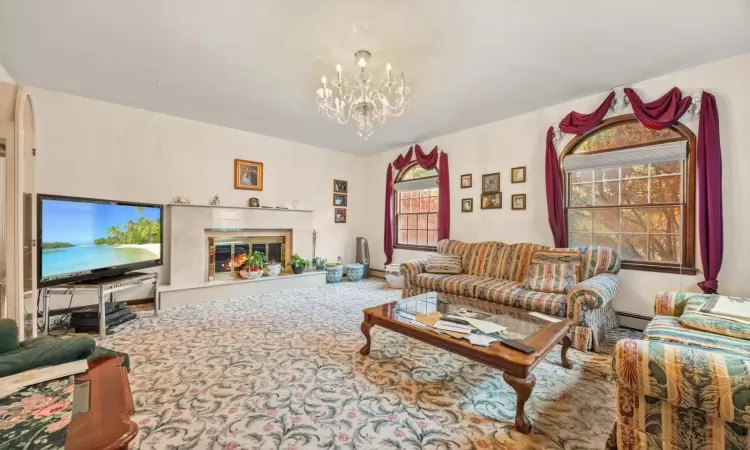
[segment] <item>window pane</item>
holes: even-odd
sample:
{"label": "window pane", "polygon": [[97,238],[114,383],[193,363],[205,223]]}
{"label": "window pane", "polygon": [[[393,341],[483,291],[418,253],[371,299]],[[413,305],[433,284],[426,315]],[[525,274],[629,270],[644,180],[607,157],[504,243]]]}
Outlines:
{"label": "window pane", "polygon": [[619,181],[610,181],[608,182],[594,182],[594,205],[615,205],[619,204]]}
{"label": "window pane", "polygon": [[430,207],[429,211],[432,212],[438,212],[438,197],[431,197],[430,200]]}
{"label": "window pane", "polygon": [[591,206],[593,203],[593,184],[581,184],[579,185],[571,185],[570,190],[570,206]]}
{"label": "window pane", "polygon": [[417,244],[417,231],[415,230],[409,230],[408,233],[408,241],[407,239],[408,244],[415,245]]}
{"label": "window pane", "polygon": [[619,243],[618,234],[610,233],[606,234],[593,234],[593,246],[599,246],[609,247],[618,250]]}
{"label": "window pane", "polygon": [[669,128],[658,130],[652,130],[644,126],[634,119],[633,121],[619,124],[601,129],[585,139],[577,145],[573,152],[577,154],[606,149],[627,146],[633,146],[638,144],[647,145],[666,141],[682,137],[679,133]]}
{"label": "window pane", "polygon": [[637,165],[622,167],[622,178],[624,179],[644,177],[648,177],[649,173],[649,164],[641,164]]}
{"label": "window pane", "polygon": [[592,235],[588,233],[569,233],[569,246],[572,247],[587,246],[591,246],[591,241]]}
{"label": "window pane", "polygon": [[650,169],[650,174],[653,175],[676,174],[680,174],[682,171],[682,165],[681,161],[672,161],[670,162],[656,163],[652,163]]}
{"label": "window pane", "polygon": [[434,188],[430,190],[430,196],[434,197],[438,196],[438,188]]}
{"label": "window pane", "polygon": [[619,224],[620,220],[619,215],[619,209],[615,208],[605,208],[599,209],[592,210],[593,222],[593,231],[596,233],[619,232]]}
{"label": "window pane", "polygon": [[398,218],[398,228],[402,229],[406,229],[408,226],[408,221],[407,216],[403,215],[399,215]]}
{"label": "window pane", "polygon": [[430,198],[428,197],[422,197],[424,198],[420,198],[420,207],[419,212],[429,212],[430,208]]}
{"label": "window pane", "polygon": [[400,191],[399,194],[399,199],[402,200],[408,199],[410,197],[410,193],[407,191]]}
{"label": "window pane", "polygon": [[649,213],[648,208],[625,208],[621,210],[621,231],[624,233],[646,233],[648,230]]}
{"label": "window pane", "polygon": [[422,197],[429,197],[430,195],[431,190],[429,189],[424,189],[419,191],[419,196]]}
{"label": "window pane", "polygon": [[651,233],[663,233],[676,234],[681,233],[681,207],[664,207],[662,208],[652,208],[650,217],[651,225]]}
{"label": "window pane", "polygon": [[417,244],[420,245],[427,245],[427,231],[425,230],[420,230],[419,232],[418,230],[418,235]]}
{"label": "window pane", "polygon": [[592,214],[591,210],[569,210],[568,218],[570,232],[574,233],[579,232],[592,232]]}
{"label": "window pane", "polygon": [[410,200],[402,200],[401,203],[400,208],[400,212],[403,213],[407,213],[411,212],[410,209]]}
{"label": "window pane", "polygon": [[630,179],[622,181],[622,204],[626,205],[641,204],[648,204],[648,178],[643,178],[641,179]]}
{"label": "window pane", "polygon": [[651,203],[679,203],[681,199],[682,184],[680,175],[668,175],[651,178]]}
{"label": "window pane", "polygon": [[411,199],[410,200],[410,212],[414,213],[419,212],[419,202],[420,202],[419,198],[418,198],[414,196],[418,195],[418,191],[413,191],[413,195]]}
{"label": "window pane", "polygon": [[429,231],[428,232],[428,239],[427,244],[430,245],[436,245],[437,241],[437,231],[435,230],[431,230]]}
{"label": "window pane", "polygon": [[681,258],[680,239],[680,235],[674,235],[656,234],[650,236],[650,260],[657,262],[664,262],[679,263]]}
{"label": "window pane", "polygon": [[400,180],[409,180],[437,176],[438,174],[436,169],[427,170],[423,168],[417,164],[412,166],[401,176]]}
{"label": "window pane", "polygon": [[593,170],[585,170],[583,171],[577,171],[571,173],[571,183],[589,182],[593,181]]}
{"label": "window pane", "polygon": [[418,217],[418,224],[417,228],[420,230],[426,230],[427,228],[427,214],[420,214]]}
{"label": "window pane", "polygon": [[438,219],[437,214],[430,214],[428,217],[428,229],[433,230],[437,230],[438,226]]}
{"label": "window pane", "polygon": [[408,229],[413,230],[417,229],[417,215],[409,215],[408,218]]}
{"label": "window pane", "polygon": [[596,181],[609,180],[619,180],[619,167],[614,167],[612,168],[608,168],[596,169],[595,172]]}
{"label": "window pane", "polygon": [[399,234],[398,242],[402,244],[406,244],[407,242],[407,231],[405,230],[401,230],[400,229]]}
{"label": "window pane", "polygon": [[648,239],[646,235],[621,234],[621,258],[625,260],[633,260],[637,261],[646,260],[648,255],[647,247]]}

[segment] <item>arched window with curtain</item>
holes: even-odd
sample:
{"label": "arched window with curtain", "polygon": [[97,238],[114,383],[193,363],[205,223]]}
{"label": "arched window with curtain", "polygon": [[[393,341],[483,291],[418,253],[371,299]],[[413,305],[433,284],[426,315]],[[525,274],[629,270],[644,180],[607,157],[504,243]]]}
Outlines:
{"label": "arched window with curtain", "polygon": [[438,210],[439,204],[438,169],[425,169],[415,162],[405,168],[398,174],[394,183],[394,248],[400,248],[434,250],[438,240]]}
{"label": "arched window with curtain", "polygon": [[679,124],[659,130],[649,129],[642,125],[633,114],[610,118],[589,132],[573,139],[564,150],[561,157],[565,186],[565,203],[568,225],[569,247],[597,245],[618,249],[623,261],[623,268],[664,272],[695,273],[695,171],[696,137],[686,126]]}

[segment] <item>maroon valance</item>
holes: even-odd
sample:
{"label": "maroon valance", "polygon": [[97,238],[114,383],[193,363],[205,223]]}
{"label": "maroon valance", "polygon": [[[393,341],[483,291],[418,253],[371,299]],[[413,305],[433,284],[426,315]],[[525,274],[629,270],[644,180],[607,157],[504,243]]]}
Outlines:
{"label": "maroon valance", "polygon": [[630,101],[634,114],[642,124],[648,128],[658,130],[675,125],[681,116],[686,112],[690,105],[692,100],[690,96],[683,98],[680,90],[676,86],[661,97],[649,103],[644,103],[632,88],[625,88],[624,91]]}
{"label": "maroon valance", "polygon": [[[697,160],[698,234],[705,280],[698,284],[705,293],[716,293],[718,288],[718,276],[723,260],[722,166],[718,112],[714,96],[704,91],[702,95],[697,150]],[[634,90],[629,88],[624,89],[637,119],[647,128],[659,130],[675,125],[691,105],[692,97],[682,97],[682,93],[676,86],[661,97],[649,103],[644,103]],[[567,225],[564,211],[562,178],[553,138],[554,131],[551,126],[547,132],[545,153],[546,185],[548,217],[556,247],[567,247]],[[601,123],[615,95],[612,91],[600,106],[590,114],[570,113],[559,123],[561,131],[578,135],[586,133]]]}
{"label": "maroon valance", "polygon": [[448,239],[450,234],[450,200],[448,156],[445,152],[439,152],[437,146],[426,155],[418,144],[410,148],[405,155],[400,155],[387,167],[385,200],[384,251],[386,258],[386,265],[392,262],[394,243],[394,179],[393,172],[394,168],[399,173],[410,165],[414,155],[417,163],[426,170],[438,169],[438,240]]}

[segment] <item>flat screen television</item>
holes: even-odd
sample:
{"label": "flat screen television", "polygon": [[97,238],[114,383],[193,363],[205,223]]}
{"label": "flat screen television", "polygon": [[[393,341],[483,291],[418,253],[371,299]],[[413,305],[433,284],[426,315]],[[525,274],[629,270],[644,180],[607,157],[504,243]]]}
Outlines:
{"label": "flat screen television", "polygon": [[163,205],[48,195],[39,194],[37,202],[38,232],[37,240],[38,286],[44,287],[65,283],[121,274],[129,271],[162,265],[163,252],[162,229]]}

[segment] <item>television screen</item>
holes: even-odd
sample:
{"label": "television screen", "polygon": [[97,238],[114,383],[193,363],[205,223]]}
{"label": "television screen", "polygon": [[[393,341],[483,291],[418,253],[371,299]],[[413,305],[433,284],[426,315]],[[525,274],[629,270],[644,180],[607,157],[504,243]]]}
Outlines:
{"label": "television screen", "polygon": [[162,206],[155,205],[39,195],[39,286],[45,286],[92,277],[120,273],[130,270],[160,265],[162,258]]}

